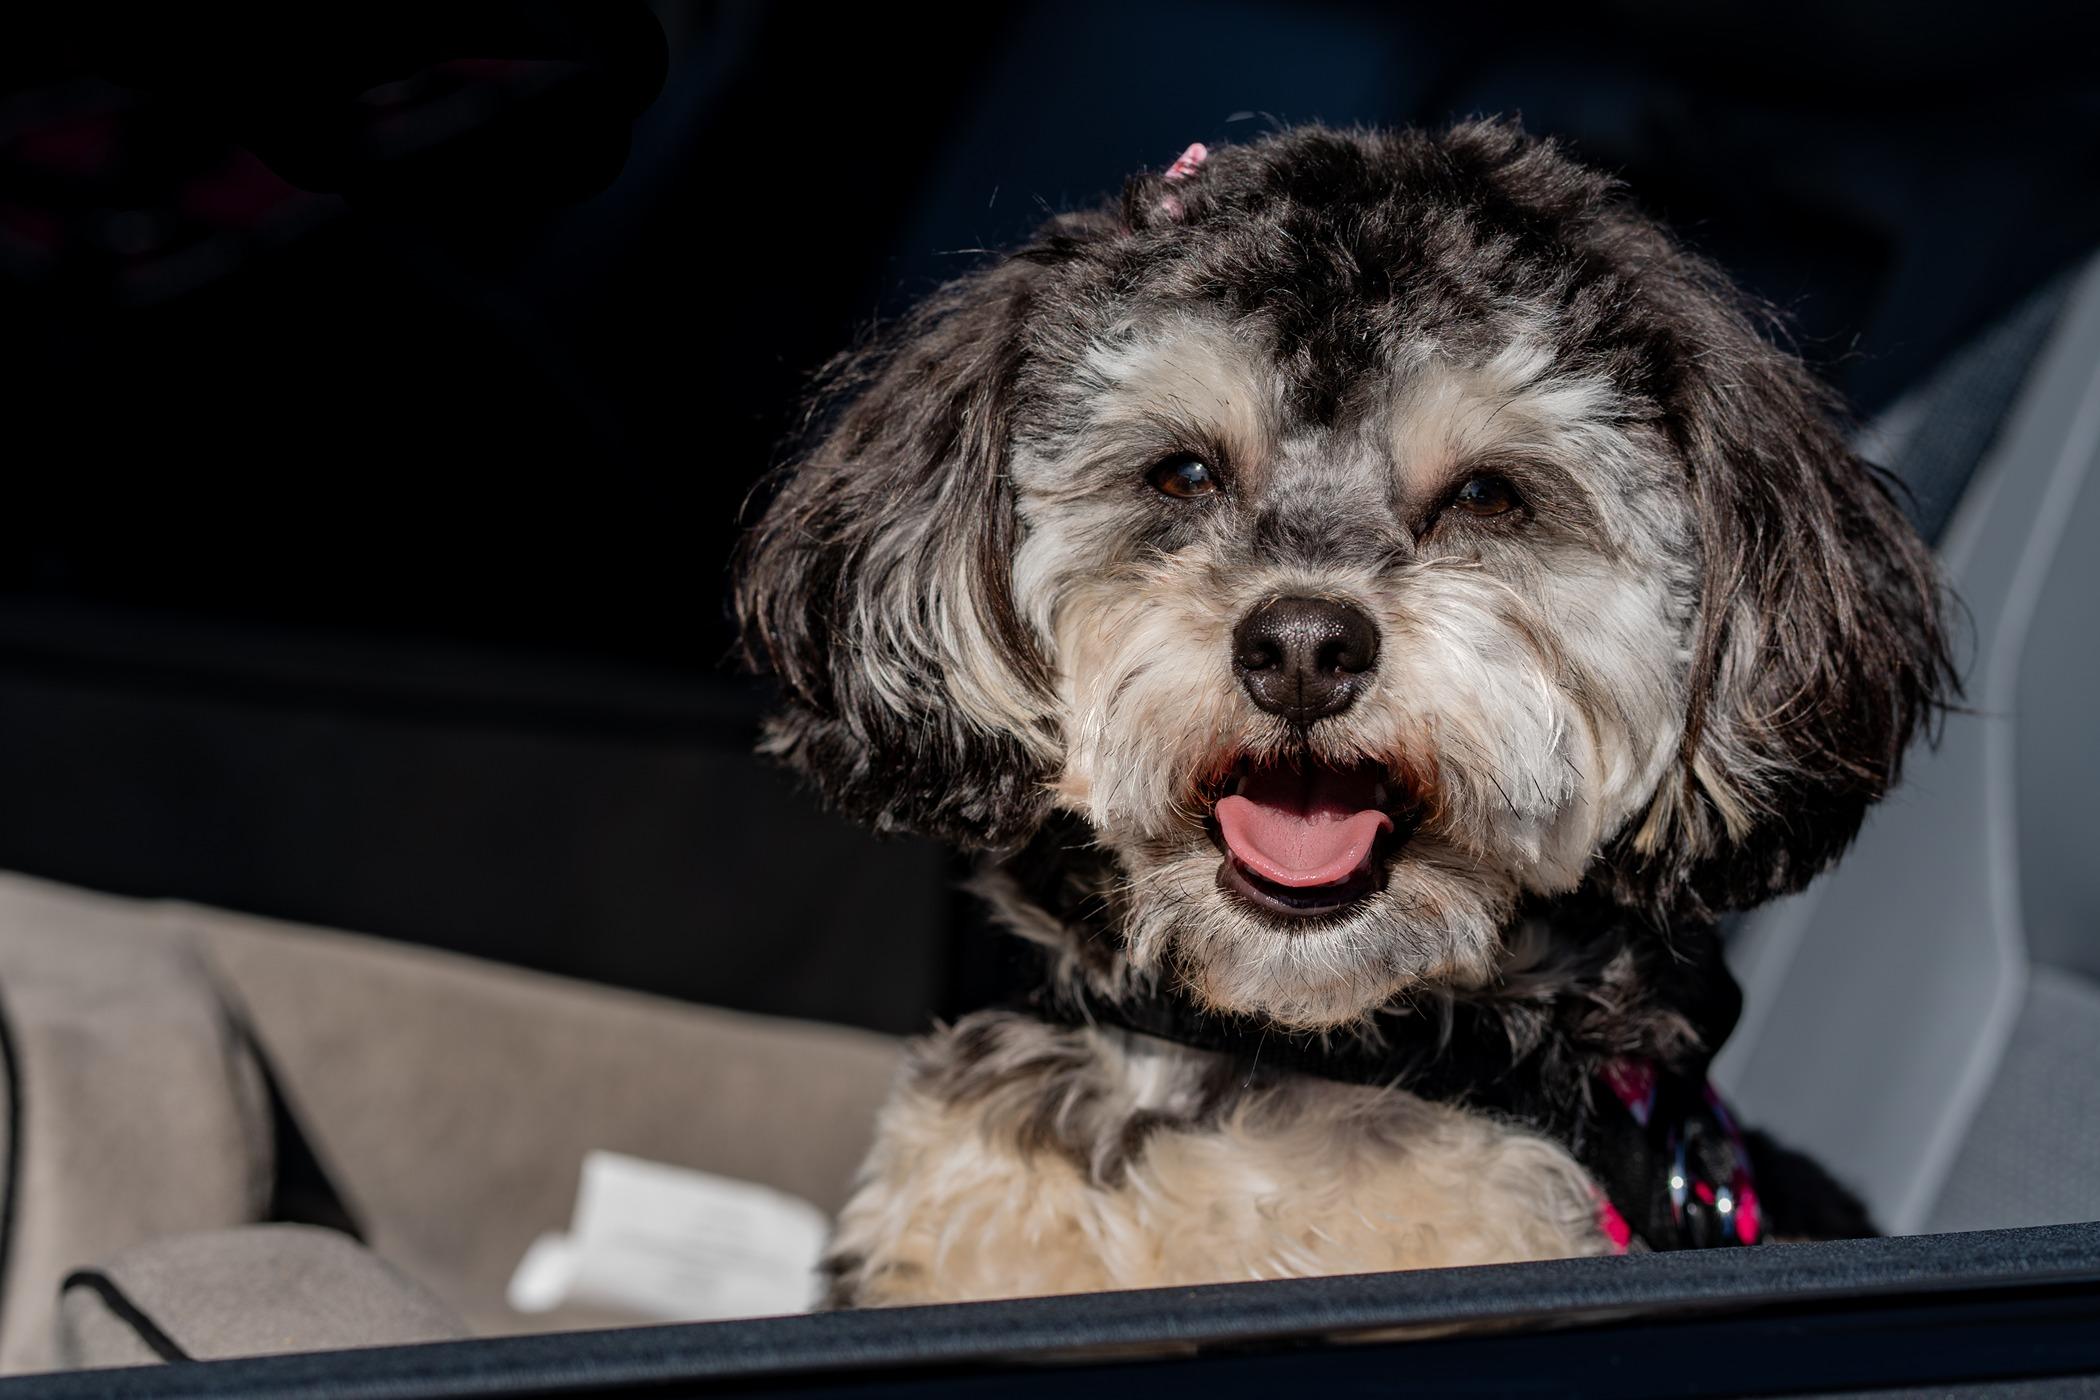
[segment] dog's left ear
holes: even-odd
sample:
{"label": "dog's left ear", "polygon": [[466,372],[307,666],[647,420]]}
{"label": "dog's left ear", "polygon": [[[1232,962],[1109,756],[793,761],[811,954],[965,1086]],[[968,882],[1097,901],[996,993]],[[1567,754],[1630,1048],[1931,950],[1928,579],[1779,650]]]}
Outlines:
{"label": "dog's left ear", "polygon": [[1051,744],[1045,663],[1014,606],[1010,570],[1017,525],[1006,469],[1010,415],[1040,263],[1021,255],[950,284],[918,307],[894,331],[831,367],[823,402],[833,411],[812,445],[785,469],[778,493],[739,551],[735,597],[748,661],[779,679],[785,709],[769,723],[766,749],[809,778],[835,807],[879,830],[929,834],[969,847],[1010,847],[1031,833],[1047,809],[1042,785]]}
{"label": "dog's left ear", "polygon": [[1699,623],[1690,669],[1690,702],[1679,761],[1618,863],[1642,898],[1666,909],[1689,896],[1710,909],[1747,907],[1802,887],[1850,844],[1868,807],[1892,785],[1915,730],[1935,716],[1955,684],[1943,627],[1941,585],[1931,555],[1875,469],[1852,453],[1838,429],[1836,403],[1798,360],[1765,340],[1721,274],[1680,253],[1651,262],[1669,298],[1662,356],[1671,367],[1664,422],[1687,466],[1701,549]]}

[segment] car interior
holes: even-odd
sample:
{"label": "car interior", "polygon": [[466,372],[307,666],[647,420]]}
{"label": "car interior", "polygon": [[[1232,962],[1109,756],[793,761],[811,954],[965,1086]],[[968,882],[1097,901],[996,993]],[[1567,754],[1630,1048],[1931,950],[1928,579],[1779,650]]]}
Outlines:
{"label": "car interior", "polygon": [[[442,26],[385,11],[355,41],[311,18],[0,19],[0,359],[17,420],[0,581],[0,1371],[64,1394],[415,1394],[1153,1386],[1163,1374],[1238,1391],[1411,1366],[1431,1388],[1580,1374],[1660,1395],[2100,1373],[2100,887],[2089,698],[2100,688],[2100,323],[2100,194],[2096,87],[2035,7],[1889,30],[1864,6],[1834,6],[1791,37],[1759,33],[1747,6],[1673,19],[1639,4],[1504,20],[1336,5],[1022,5],[945,19],[843,14],[669,1],[655,5],[462,7]],[[809,374],[873,319],[1134,170],[1284,118],[1428,124],[1473,111],[1515,111],[1600,162],[1788,319],[1804,355],[1857,409],[1859,450],[1889,470],[1958,597],[1962,697],[1842,863],[1803,893],[1731,918],[1726,938],[1747,1009],[1714,1072],[1744,1119],[1815,1155],[1864,1199],[1889,1240],[1457,1271],[751,1322],[733,1287],[683,1316],[599,1290],[533,1297],[521,1267],[543,1240],[582,1228],[578,1193],[593,1153],[692,1170],[835,1212],[911,1033],[1011,993],[1028,965],[960,887],[968,867],[934,843],[858,831],[753,753],[767,691],[736,664],[723,573],[748,500],[793,430]]]}

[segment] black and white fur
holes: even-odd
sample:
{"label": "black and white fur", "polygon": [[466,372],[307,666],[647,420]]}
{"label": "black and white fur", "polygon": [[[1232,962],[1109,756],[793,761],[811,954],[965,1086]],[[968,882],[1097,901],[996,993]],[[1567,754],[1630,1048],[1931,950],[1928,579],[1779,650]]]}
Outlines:
{"label": "black and white fur", "polygon": [[[1828,397],[1723,278],[1636,211],[1613,182],[1501,122],[1430,134],[1294,130],[1217,153],[1185,179],[1137,176],[1113,205],[1052,219],[1029,245],[948,286],[834,369],[814,434],[745,544],[736,597],[752,660],[777,675],[785,702],[766,743],[842,809],[881,830],[930,833],[983,853],[982,886],[1011,928],[1050,950],[1055,975],[1109,1000],[1173,995],[1282,1033],[1353,1034],[1377,1011],[1481,1006],[1538,1053],[1683,1055],[1700,1049],[1657,979],[1673,938],[1804,883],[1842,852],[1950,682],[1932,563],[1875,473],[1847,450]],[[1508,1123],[1397,1091],[1259,1074],[1151,1037],[983,1012],[920,1043],[840,1233],[834,1267],[843,1302],[904,1301],[1571,1254],[1601,1250],[1590,1184],[1559,1145]],[[1239,764],[1378,764],[1412,814],[1374,892],[1317,920],[1280,918],[1225,885],[1209,810]],[[1376,621],[1379,659],[1353,706],[1307,724],[1256,707],[1232,670],[1232,631],[1253,607],[1283,595],[1341,599]],[[1149,473],[1179,455],[1205,462],[1219,489],[1200,500],[1162,495]],[[1479,476],[1509,487],[1518,506],[1488,517],[1452,508],[1453,491]]]}

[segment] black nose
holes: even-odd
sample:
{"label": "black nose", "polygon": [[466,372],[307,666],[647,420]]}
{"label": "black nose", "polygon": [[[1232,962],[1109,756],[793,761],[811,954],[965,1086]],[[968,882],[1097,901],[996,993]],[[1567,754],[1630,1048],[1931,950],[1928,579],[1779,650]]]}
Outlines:
{"label": "black nose", "polygon": [[1343,711],[1358,697],[1363,677],[1376,664],[1379,642],[1377,627],[1362,611],[1346,603],[1309,597],[1286,597],[1269,601],[1251,611],[1234,630],[1234,665],[1243,686],[1259,708],[1301,724]]}

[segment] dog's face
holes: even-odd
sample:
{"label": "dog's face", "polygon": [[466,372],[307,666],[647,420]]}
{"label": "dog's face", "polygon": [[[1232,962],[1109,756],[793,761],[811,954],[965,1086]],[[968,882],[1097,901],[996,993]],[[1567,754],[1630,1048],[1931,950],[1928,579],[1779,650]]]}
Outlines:
{"label": "dog's face", "polygon": [[1088,344],[1078,371],[1044,387],[1042,411],[1017,420],[1010,469],[1021,532],[1013,563],[1015,605],[1049,660],[1059,747],[1052,792],[1117,853],[1128,884],[1125,930],[1137,962],[1170,964],[1209,1002],[1303,1025],[1344,1020],[1421,980],[1484,980],[1516,897],[1573,890],[1605,845],[1650,801],[1681,743],[1696,626],[1693,512],[1681,463],[1610,378],[1567,361],[1543,312],[1496,325],[1398,326],[1337,384],[1332,369],[1294,366],[1269,318],[1201,307],[1128,312]]}
{"label": "dog's face", "polygon": [[846,365],[843,411],[752,536],[740,597],[749,634],[790,688],[773,747],[863,817],[995,847],[1024,841],[1056,807],[1080,817],[1118,868],[1107,898],[1126,968],[1174,977],[1208,1004],[1298,1028],[1339,1025],[1414,987],[1488,980],[1517,901],[1598,885],[1655,911],[1754,899],[1801,883],[1848,841],[1944,676],[1929,563],[1866,468],[1848,456],[1800,367],[1759,340],[1715,277],[1621,205],[1606,184],[1503,126],[1472,126],[1439,138],[1298,132],[1222,154],[1185,181],[1136,180],[1119,211],[1060,220],[1033,249],[943,292],[895,339]]}

